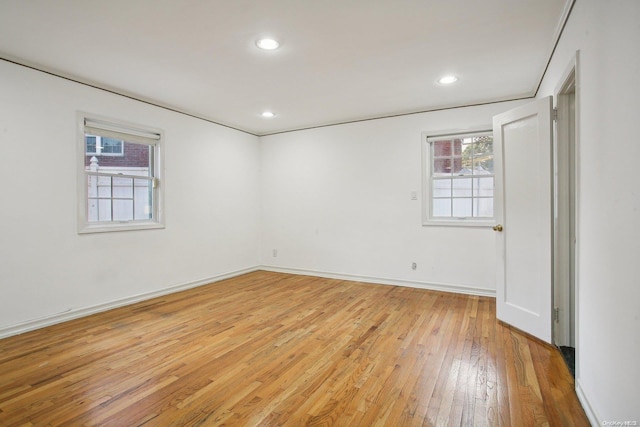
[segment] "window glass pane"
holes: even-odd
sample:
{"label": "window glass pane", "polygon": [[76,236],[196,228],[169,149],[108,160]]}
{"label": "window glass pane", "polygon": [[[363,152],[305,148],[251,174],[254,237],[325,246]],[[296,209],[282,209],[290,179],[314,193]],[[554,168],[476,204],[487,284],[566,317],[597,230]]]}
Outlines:
{"label": "window glass pane", "polygon": [[101,140],[101,154],[121,154],[123,151],[123,141],[114,138],[102,137]]}
{"label": "window glass pane", "polygon": [[111,198],[111,177],[99,176],[97,179],[97,189],[98,197],[103,198]]}
{"label": "window glass pane", "polygon": [[96,198],[98,195],[98,188],[97,184],[98,180],[98,177],[94,176],[89,176],[87,177],[88,183],[87,181],[88,191],[88,197],[91,198]]}
{"label": "window glass pane", "polygon": [[152,163],[151,158],[153,151],[153,147],[145,144],[133,143],[125,141],[124,144],[124,151],[121,157],[113,159],[108,159],[115,166],[122,167],[129,170],[136,168],[140,170],[132,174],[130,171],[125,173],[132,175],[140,175],[149,176],[150,167]]}
{"label": "window glass pane", "polygon": [[472,217],[472,200],[474,199],[468,198],[462,198],[460,199],[453,199],[453,210],[452,217]]}
{"label": "window glass pane", "polygon": [[434,179],[433,182],[432,197],[451,197],[451,179]]}
{"label": "window glass pane", "polygon": [[113,177],[113,198],[126,198],[133,199],[133,179],[129,178]]}
{"label": "window glass pane", "polygon": [[464,178],[462,179],[453,179],[453,197],[472,197],[472,192],[473,178]]}
{"label": "window glass pane", "polygon": [[489,217],[489,218],[493,217],[493,198],[479,198],[474,200],[474,216],[479,217]]}
{"label": "window glass pane", "polygon": [[433,214],[432,212],[433,217],[451,217],[451,199],[447,198],[445,199],[433,199]]}
{"label": "window glass pane", "polygon": [[98,221],[111,221],[111,199],[97,199],[98,204],[97,213]]}
{"label": "window glass pane", "polygon": [[461,158],[461,167],[460,174],[467,175],[471,175],[473,167],[473,154],[474,146],[471,142],[473,138],[465,138],[457,141],[460,141],[460,144],[462,153]]}
{"label": "window glass pane", "polygon": [[151,180],[135,179],[135,194],[134,198],[135,216],[135,220],[152,219],[152,204],[153,190]]}
{"label": "window glass pane", "polygon": [[98,200],[95,198],[90,198],[88,199],[87,210],[87,217],[89,222],[93,222],[98,220]]}
{"label": "window glass pane", "polygon": [[443,176],[450,175],[452,171],[452,161],[449,157],[444,159],[434,159],[433,176]]}
{"label": "window glass pane", "polygon": [[494,193],[494,178],[492,175],[491,177],[477,178],[473,178],[474,184],[474,189],[473,196],[478,197],[493,197]]}
{"label": "window glass pane", "polygon": [[453,153],[455,156],[459,156],[462,154],[463,150],[463,139],[455,139],[452,141],[453,147]]}
{"label": "window glass pane", "polygon": [[473,168],[474,174],[492,174],[494,170],[493,167],[493,137],[489,135],[474,138],[474,147]]}
{"label": "window glass pane", "polygon": [[462,161],[462,157],[459,155],[454,157],[452,160],[452,173],[455,175],[465,175],[470,174],[470,170],[469,172],[466,168],[464,168]]}
{"label": "window glass pane", "polygon": [[133,199],[113,199],[113,221],[128,221],[133,219]]}
{"label": "window glass pane", "polygon": [[451,147],[452,147],[452,140],[442,140],[438,141],[433,141],[433,154],[434,158],[441,157],[451,157],[452,153]]}
{"label": "window glass pane", "polygon": [[97,145],[96,142],[97,138],[96,136],[86,135],[85,140],[86,154],[95,154]]}

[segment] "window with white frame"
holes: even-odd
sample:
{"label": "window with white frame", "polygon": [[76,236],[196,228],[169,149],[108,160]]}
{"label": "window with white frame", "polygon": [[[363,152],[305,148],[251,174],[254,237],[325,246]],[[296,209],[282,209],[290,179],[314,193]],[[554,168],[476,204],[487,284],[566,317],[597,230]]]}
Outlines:
{"label": "window with white frame", "polygon": [[428,225],[442,224],[447,225],[482,225],[492,223],[494,216],[494,179],[493,156],[493,137],[490,131],[436,136],[427,136],[423,142],[423,151],[425,175],[424,189],[425,197],[423,224]]}
{"label": "window with white frame", "polygon": [[155,228],[164,227],[161,207],[162,193],[160,183],[160,156],[161,132],[139,126],[83,115],[79,115],[80,127],[79,147],[82,151],[78,182],[80,191],[78,231],[84,233]]}

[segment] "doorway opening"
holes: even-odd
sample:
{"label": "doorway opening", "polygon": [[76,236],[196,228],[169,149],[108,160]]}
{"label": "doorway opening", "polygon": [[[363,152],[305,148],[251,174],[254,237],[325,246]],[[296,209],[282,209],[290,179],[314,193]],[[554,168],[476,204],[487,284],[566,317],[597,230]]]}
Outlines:
{"label": "doorway opening", "polygon": [[575,376],[577,323],[576,308],[577,282],[576,278],[577,182],[577,150],[576,75],[577,55],[576,60],[569,68],[556,93],[556,103],[557,117],[555,123],[554,154],[554,342],[560,349],[571,372]]}

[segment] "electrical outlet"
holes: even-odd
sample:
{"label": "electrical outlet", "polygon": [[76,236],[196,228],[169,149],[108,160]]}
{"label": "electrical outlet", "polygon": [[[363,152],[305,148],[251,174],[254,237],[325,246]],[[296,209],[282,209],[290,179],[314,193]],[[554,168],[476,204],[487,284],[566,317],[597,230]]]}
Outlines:
{"label": "electrical outlet", "polygon": [[416,270],[417,268],[417,263],[415,262],[414,261],[411,265],[412,270]]}
{"label": "electrical outlet", "polygon": [[273,249],[272,254],[272,255],[274,258],[278,256],[278,251],[277,249]]}

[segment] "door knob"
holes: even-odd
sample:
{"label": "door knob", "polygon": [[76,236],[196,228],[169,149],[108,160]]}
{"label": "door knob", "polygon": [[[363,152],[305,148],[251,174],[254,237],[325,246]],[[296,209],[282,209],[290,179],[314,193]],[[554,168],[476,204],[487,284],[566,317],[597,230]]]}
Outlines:
{"label": "door knob", "polygon": [[493,226],[493,230],[495,231],[502,232],[503,230],[503,226],[500,224]]}

